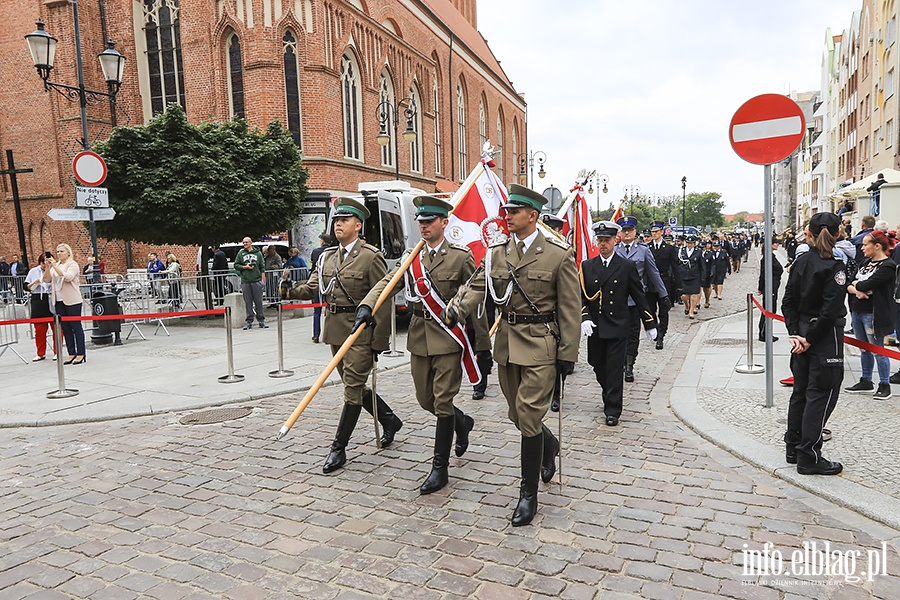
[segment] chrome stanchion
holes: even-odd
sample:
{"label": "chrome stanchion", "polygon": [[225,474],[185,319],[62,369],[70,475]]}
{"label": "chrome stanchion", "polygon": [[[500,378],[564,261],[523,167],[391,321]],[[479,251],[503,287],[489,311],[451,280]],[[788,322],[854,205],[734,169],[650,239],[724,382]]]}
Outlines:
{"label": "chrome stanchion", "polygon": [[244,380],[244,375],[234,374],[233,357],[233,338],[231,318],[231,312],[232,310],[230,306],[225,306],[226,337],[227,341],[227,351],[228,373],[227,375],[219,377],[218,380],[221,383],[230,383],[239,382]]}
{"label": "chrome stanchion", "polygon": [[747,300],[747,363],[744,365],[738,365],[734,368],[736,372],[747,374],[757,374],[765,372],[765,366],[754,364],[753,347],[753,310],[752,294],[747,293]]}
{"label": "chrome stanchion", "polygon": [[396,350],[396,310],[392,301],[391,304],[391,346],[390,350],[382,352],[382,356],[393,358],[403,356],[404,352]]}
{"label": "chrome stanchion", "polygon": [[77,389],[67,389],[65,385],[63,361],[61,355],[62,347],[61,345],[60,318],[58,314],[54,316],[54,342],[56,350],[58,383],[58,389],[47,393],[46,396],[49,399],[57,399],[75,396],[79,393]]}
{"label": "chrome stanchion", "polygon": [[274,371],[269,371],[269,376],[273,378],[283,378],[295,375],[293,371],[284,369],[283,335],[283,308],[280,302],[276,305],[277,313],[277,332],[278,354],[278,369]]}

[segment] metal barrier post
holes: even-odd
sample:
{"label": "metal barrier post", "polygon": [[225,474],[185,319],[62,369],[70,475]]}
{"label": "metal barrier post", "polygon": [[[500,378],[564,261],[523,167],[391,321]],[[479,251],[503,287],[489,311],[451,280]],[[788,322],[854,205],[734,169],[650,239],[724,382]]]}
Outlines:
{"label": "metal barrier post", "polygon": [[47,393],[46,396],[49,399],[60,399],[74,396],[79,393],[77,389],[67,389],[65,386],[63,361],[62,358],[62,344],[60,328],[61,327],[59,314],[54,315],[54,343],[56,348],[58,385],[58,389]]}
{"label": "metal barrier post", "polygon": [[403,356],[404,352],[396,350],[396,309],[391,301],[391,346],[390,350],[382,352],[382,356],[393,358]]}
{"label": "metal barrier post", "polygon": [[283,335],[283,306],[280,302],[276,304],[277,316],[277,332],[278,354],[278,370],[268,372],[271,378],[280,378],[289,377],[294,375],[293,371],[284,369]]}
{"label": "metal barrier post", "polygon": [[230,383],[239,382],[244,380],[244,375],[234,374],[233,355],[233,336],[231,320],[231,307],[225,306],[225,316],[227,347],[228,375],[218,377],[219,383]]}
{"label": "metal barrier post", "polygon": [[739,365],[734,368],[736,372],[748,374],[757,374],[765,372],[765,366],[754,364],[753,349],[753,310],[752,294],[748,293],[747,296],[747,361],[746,365]]}

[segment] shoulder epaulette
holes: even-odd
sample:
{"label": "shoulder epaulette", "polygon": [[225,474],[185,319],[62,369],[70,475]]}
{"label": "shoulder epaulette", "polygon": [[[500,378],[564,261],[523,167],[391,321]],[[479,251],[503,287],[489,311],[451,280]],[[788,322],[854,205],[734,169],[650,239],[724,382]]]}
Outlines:
{"label": "shoulder epaulette", "polygon": [[565,241],[554,236],[552,237],[546,235],[546,239],[551,243],[561,248],[568,249],[572,246]]}
{"label": "shoulder epaulette", "polygon": [[489,247],[492,248],[503,246],[505,246],[508,242],[510,238],[508,238],[501,241],[498,241],[490,244]]}
{"label": "shoulder epaulette", "polygon": [[450,248],[462,251],[469,253],[471,253],[471,249],[467,246],[459,244],[451,243],[447,243]]}

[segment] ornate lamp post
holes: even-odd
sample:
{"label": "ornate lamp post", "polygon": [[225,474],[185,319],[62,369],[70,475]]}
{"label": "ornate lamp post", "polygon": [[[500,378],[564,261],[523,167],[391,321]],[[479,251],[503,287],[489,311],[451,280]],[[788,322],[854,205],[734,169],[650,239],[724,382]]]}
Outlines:
{"label": "ornate lamp post", "polygon": [[528,187],[534,189],[534,164],[536,160],[539,166],[538,177],[543,179],[546,174],[543,166],[547,159],[546,154],[542,151],[533,151],[529,151],[516,155],[515,159],[519,167],[519,180],[525,182]]}
{"label": "ornate lamp post", "polygon": [[417,134],[414,128],[414,120],[417,113],[416,105],[410,96],[399,100],[396,105],[391,104],[388,100],[384,100],[378,105],[377,110],[380,130],[377,139],[380,146],[390,145],[392,137],[389,131],[393,129],[395,178],[399,181],[399,144],[396,143],[399,131],[398,115],[403,111],[403,115],[406,119],[406,129],[402,134],[404,139],[411,144],[417,140]]}
{"label": "ornate lamp post", "polygon": [[636,199],[639,200],[640,198],[640,192],[641,188],[637,185],[628,185],[623,188],[625,194],[625,198],[629,200],[629,212],[631,212],[633,208],[633,204]]}
{"label": "ornate lamp post", "polygon": [[683,176],[681,182],[683,194],[682,203],[682,224],[681,222],[682,227],[686,227],[685,211],[686,199],[686,180],[687,182],[686,176]]}
{"label": "ornate lamp post", "polygon": [[[115,50],[113,41],[107,41],[107,48],[98,57],[107,86],[107,92],[103,92],[86,89],[84,79],[78,10],[78,0],[69,0],[73,11],[75,54],[78,86],[72,86],[49,81],[49,77],[54,67],[57,40],[44,30],[44,22],[37,20],[37,30],[25,36],[36,69],[44,84],[45,91],[55,90],[68,100],[79,101],[83,151],[90,150],[88,131],[87,105],[101,102],[105,99],[110,100],[112,125],[116,126],[115,100],[122,81],[125,62],[125,57]],[[93,209],[89,210],[91,243],[93,256],[97,257],[92,267],[92,282],[100,285],[99,256]]]}
{"label": "ornate lamp post", "polygon": [[604,194],[608,193],[608,189],[607,184],[610,178],[605,174],[595,174],[591,181],[588,190],[588,195],[594,194],[594,180],[596,180],[597,186],[597,212],[599,215],[600,209],[600,199],[601,183],[602,185],[602,191]]}

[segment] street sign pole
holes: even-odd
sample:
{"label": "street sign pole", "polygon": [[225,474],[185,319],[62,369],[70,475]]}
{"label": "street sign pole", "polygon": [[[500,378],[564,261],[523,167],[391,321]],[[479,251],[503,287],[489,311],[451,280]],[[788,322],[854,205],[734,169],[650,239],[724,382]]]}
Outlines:
{"label": "street sign pole", "polygon": [[[773,267],[774,253],[772,249],[773,230],[771,221],[773,198],[771,172],[772,174],[771,164],[765,164],[764,169],[764,241],[765,245],[762,251],[764,268],[764,293],[763,305],[767,311],[774,313],[776,308],[773,304]],[[773,335],[774,323],[772,319],[766,318],[765,338],[766,355],[765,366],[766,388],[766,408],[772,408],[774,404],[773,345]]]}

